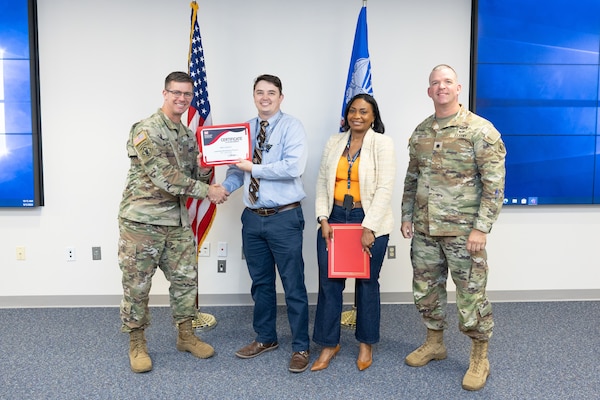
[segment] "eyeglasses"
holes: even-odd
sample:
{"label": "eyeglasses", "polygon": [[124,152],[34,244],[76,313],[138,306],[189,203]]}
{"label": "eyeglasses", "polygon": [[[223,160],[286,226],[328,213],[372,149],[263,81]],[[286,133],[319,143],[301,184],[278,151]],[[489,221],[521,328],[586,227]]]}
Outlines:
{"label": "eyeglasses", "polygon": [[186,99],[192,99],[194,94],[191,92],[183,92],[175,90],[176,91],[165,89],[166,91],[170,93],[177,98],[183,95]]}

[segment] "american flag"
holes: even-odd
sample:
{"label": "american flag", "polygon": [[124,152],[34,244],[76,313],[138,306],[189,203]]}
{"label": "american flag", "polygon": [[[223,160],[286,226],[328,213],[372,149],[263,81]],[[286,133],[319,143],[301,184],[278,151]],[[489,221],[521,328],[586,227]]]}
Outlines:
{"label": "american flag", "polygon": [[[192,9],[191,16],[190,42],[188,60],[189,67],[188,71],[194,82],[194,96],[190,107],[187,113],[186,125],[195,133],[198,126],[208,125],[212,125],[210,104],[208,99],[206,70],[199,26],[197,19],[198,4],[194,1],[190,5]],[[198,253],[201,245],[209,231],[216,214],[216,206],[207,200],[188,198],[186,205],[188,209],[192,229],[195,237]],[[210,184],[215,182],[214,170],[210,180]]]}

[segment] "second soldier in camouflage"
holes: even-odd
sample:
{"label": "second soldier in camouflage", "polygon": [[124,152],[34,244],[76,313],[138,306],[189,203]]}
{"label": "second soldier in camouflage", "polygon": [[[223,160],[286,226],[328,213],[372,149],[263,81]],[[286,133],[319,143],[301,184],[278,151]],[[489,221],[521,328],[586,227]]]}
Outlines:
{"label": "second soldier in camouflage", "polygon": [[464,108],[457,100],[461,89],[454,70],[446,65],[439,65],[431,71],[428,92],[434,103],[435,113],[418,125],[409,141],[409,163],[404,185],[401,234],[406,238],[412,238],[411,249],[414,300],[427,328],[427,338],[424,344],[406,357],[406,364],[413,366],[422,366],[434,359],[446,359],[447,353],[443,341],[443,330],[447,328],[446,313],[446,283],[449,271],[456,286],[459,329],[473,340],[470,365],[463,381],[463,389],[477,390],[483,387],[489,374],[489,362],[487,358],[487,346],[493,330],[492,308],[486,293],[488,271],[486,246],[486,238],[499,214],[504,198],[505,164],[506,151],[499,133],[490,122]]}

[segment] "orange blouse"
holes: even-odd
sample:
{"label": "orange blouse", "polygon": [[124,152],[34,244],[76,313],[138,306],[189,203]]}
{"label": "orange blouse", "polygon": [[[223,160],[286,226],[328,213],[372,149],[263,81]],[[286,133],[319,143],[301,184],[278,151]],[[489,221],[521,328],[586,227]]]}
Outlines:
{"label": "orange blouse", "polygon": [[348,194],[352,195],[355,203],[361,201],[360,194],[359,185],[358,168],[360,160],[360,156],[357,157],[352,166],[350,177],[350,190],[347,186],[348,172],[349,163],[346,156],[342,156],[337,166],[335,187],[334,194],[334,199],[337,201],[343,201],[345,195]]}

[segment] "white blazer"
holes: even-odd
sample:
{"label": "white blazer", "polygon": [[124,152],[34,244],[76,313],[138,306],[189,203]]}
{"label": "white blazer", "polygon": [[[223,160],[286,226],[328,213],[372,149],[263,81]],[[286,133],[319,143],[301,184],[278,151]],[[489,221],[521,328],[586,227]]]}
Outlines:
{"label": "white blazer", "polygon": [[[395,181],[396,163],[394,144],[391,138],[369,129],[365,135],[361,151],[358,171],[361,201],[365,214],[362,226],[375,232],[375,237],[391,233],[394,227],[394,221],[391,203]],[[317,180],[315,206],[316,216],[329,216],[333,208],[334,202],[334,191],[337,166],[348,141],[349,131],[341,134],[334,134],[328,141],[323,152]]]}

